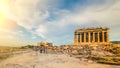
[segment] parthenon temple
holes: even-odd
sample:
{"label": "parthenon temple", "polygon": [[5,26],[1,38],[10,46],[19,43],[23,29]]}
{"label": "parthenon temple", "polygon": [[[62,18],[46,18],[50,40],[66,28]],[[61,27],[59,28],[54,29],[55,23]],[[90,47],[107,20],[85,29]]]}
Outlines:
{"label": "parthenon temple", "polygon": [[85,28],[81,29],[77,29],[75,32],[74,37],[74,44],[76,45],[89,44],[109,44],[110,42],[109,43],[109,38],[108,31],[109,33],[109,28]]}

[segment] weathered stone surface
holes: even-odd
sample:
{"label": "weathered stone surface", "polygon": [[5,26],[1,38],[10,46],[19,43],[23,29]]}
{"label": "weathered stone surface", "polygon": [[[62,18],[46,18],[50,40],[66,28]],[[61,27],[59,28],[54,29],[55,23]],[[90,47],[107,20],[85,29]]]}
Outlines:
{"label": "weathered stone surface", "polygon": [[109,35],[108,34],[109,28],[85,28],[81,29],[77,29],[75,32],[74,39],[74,44],[76,45],[80,45],[93,44],[109,44],[110,43],[109,40]]}

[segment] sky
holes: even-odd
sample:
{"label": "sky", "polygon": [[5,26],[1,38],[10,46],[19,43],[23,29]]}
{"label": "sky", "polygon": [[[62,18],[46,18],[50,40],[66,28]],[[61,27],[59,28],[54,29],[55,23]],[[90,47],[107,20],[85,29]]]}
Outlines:
{"label": "sky", "polygon": [[119,32],[120,26],[120,0],[0,0],[0,46],[21,46],[31,44],[36,45],[38,41],[39,42],[41,41],[52,42],[54,45],[71,44],[74,42],[74,30],[82,28],[101,27],[105,28],[106,27],[110,28],[109,34],[110,40],[111,41],[120,41],[120,30]]}

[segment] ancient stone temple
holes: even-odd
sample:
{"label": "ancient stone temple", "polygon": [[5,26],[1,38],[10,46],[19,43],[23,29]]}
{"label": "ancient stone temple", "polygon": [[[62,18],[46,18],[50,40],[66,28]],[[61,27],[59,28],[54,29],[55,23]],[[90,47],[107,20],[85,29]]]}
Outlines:
{"label": "ancient stone temple", "polygon": [[74,38],[74,44],[77,45],[90,44],[109,44],[110,43],[109,40],[109,35],[108,34],[109,28],[84,28],[82,29],[78,29],[75,31]]}

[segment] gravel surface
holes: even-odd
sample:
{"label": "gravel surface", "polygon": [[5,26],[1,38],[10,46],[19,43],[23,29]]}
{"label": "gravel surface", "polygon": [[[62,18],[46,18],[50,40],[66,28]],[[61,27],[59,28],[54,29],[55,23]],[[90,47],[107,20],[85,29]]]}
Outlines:
{"label": "gravel surface", "polygon": [[37,53],[33,51],[29,51],[31,52],[27,52],[20,54],[15,55],[5,60],[0,63],[0,68],[120,68],[120,66],[108,65],[95,63],[87,62],[81,60],[80,62],[80,60],[73,57],[68,56],[70,55],[62,54],[43,54]]}

